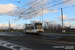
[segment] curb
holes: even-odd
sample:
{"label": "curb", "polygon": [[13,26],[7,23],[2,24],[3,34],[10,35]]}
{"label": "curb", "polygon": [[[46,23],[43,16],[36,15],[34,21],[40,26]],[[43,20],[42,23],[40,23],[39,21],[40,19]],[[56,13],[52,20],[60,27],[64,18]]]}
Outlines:
{"label": "curb", "polygon": [[64,42],[60,41],[56,41],[54,42],[61,43],[71,44],[75,45],[75,43],[69,42]]}

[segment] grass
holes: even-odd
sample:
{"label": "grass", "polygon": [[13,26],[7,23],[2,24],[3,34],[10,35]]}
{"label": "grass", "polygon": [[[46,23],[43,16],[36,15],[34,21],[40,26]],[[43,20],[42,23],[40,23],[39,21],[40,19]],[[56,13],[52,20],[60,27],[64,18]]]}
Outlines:
{"label": "grass", "polygon": [[42,33],[54,33],[65,34],[75,34],[75,31],[68,31],[64,33],[62,32],[50,31],[45,31]]}
{"label": "grass", "polygon": [[23,30],[17,30],[5,31],[1,30],[3,31],[0,30],[0,32],[23,32]]}
{"label": "grass", "polygon": [[56,41],[60,41],[69,42],[74,42],[75,44],[75,36],[67,36],[60,38]]}

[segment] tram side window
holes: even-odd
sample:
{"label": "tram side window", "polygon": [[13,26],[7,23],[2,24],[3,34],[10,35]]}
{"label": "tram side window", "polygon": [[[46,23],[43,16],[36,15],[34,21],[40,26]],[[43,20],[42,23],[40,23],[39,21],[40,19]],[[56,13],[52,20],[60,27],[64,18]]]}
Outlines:
{"label": "tram side window", "polygon": [[29,27],[26,27],[27,30],[29,30]]}
{"label": "tram side window", "polygon": [[27,30],[34,29],[34,27],[32,27],[28,26],[30,27],[26,27]]}
{"label": "tram side window", "polygon": [[31,29],[34,29],[34,27],[31,27]]}

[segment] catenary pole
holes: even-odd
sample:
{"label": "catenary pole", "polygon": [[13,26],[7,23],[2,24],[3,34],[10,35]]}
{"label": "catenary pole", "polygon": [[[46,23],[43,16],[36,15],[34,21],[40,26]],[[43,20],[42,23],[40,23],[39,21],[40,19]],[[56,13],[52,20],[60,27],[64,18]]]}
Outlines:
{"label": "catenary pole", "polygon": [[63,30],[63,9],[61,7],[61,12],[62,24],[62,32]]}

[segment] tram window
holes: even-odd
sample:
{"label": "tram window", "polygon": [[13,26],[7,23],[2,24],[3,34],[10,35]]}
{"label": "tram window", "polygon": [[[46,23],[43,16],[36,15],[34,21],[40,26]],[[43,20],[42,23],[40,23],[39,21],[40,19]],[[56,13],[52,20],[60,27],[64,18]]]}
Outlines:
{"label": "tram window", "polygon": [[30,27],[26,27],[27,31],[29,28]]}
{"label": "tram window", "polygon": [[28,30],[33,29],[35,28],[30,26],[25,28]]}
{"label": "tram window", "polygon": [[42,25],[37,25],[37,29],[42,29]]}
{"label": "tram window", "polygon": [[31,27],[26,27],[27,30],[31,29],[29,28]]}
{"label": "tram window", "polygon": [[31,27],[31,29],[34,29],[34,27]]}

